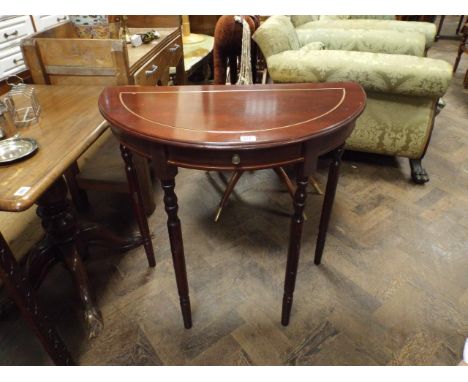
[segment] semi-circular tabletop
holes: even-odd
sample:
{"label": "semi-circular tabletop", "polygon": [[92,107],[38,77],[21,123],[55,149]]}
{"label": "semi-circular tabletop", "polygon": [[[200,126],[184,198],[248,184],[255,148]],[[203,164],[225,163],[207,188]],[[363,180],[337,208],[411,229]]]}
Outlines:
{"label": "semi-circular tabletop", "polygon": [[99,108],[103,116],[110,122],[114,129],[152,141],[180,146],[209,148],[268,147],[309,140],[313,137],[330,133],[355,120],[364,110],[366,97],[362,87],[355,83],[346,82],[340,83],[245,85],[239,86],[215,85],[151,87],[147,86],[118,86],[105,88],[99,99]]}

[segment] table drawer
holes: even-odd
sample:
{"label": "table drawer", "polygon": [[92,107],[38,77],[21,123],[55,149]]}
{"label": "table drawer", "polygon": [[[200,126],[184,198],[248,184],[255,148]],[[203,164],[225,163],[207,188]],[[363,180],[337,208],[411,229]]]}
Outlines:
{"label": "table drawer", "polygon": [[182,167],[205,169],[255,169],[273,167],[298,162],[303,160],[302,147],[301,143],[281,147],[256,150],[214,150],[183,148],[173,146],[168,148],[168,159],[169,163]]}
{"label": "table drawer", "polygon": [[21,39],[33,33],[34,33],[33,25],[29,16],[20,16],[4,20],[0,22],[0,50],[9,48],[14,46],[18,46]]}

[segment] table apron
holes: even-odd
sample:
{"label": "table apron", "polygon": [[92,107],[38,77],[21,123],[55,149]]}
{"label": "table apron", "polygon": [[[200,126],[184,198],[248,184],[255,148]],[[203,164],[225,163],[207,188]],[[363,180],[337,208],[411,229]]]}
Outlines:
{"label": "table apron", "polygon": [[304,173],[311,175],[315,172],[317,160],[319,156],[331,151],[342,145],[351,132],[354,125],[354,121],[337,130],[300,142],[288,143],[278,146],[264,148],[260,147],[230,148],[223,149],[188,147],[155,142],[144,138],[129,134],[113,126],[113,131],[122,144],[134,152],[153,160],[153,162],[160,171],[156,171],[156,177],[159,172],[165,173],[164,167],[178,167],[211,171],[257,170],[284,166],[304,162]]}

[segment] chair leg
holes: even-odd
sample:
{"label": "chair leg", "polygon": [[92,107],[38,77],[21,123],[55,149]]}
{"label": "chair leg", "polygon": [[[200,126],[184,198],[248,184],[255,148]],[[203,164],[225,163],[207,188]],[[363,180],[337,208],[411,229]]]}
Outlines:
{"label": "chair leg", "polygon": [[444,22],[445,17],[443,14],[440,18],[440,20],[436,34],[435,38],[435,42],[436,40],[437,42],[440,37],[440,33]]}
{"label": "chair leg", "polygon": [[214,221],[216,222],[218,221],[223,209],[225,206],[229,197],[238,181],[244,172],[243,170],[236,170],[232,175],[228,183],[226,188],[219,205]]}
{"label": "chair leg", "polygon": [[411,170],[411,176],[413,181],[417,184],[423,184],[429,181],[429,179],[428,175],[426,171],[422,166],[421,159],[409,159],[410,166]]}
{"label": "chair leg", "polygon": [[89,202],[86,191],[80,188],[76,180],[76,176],[80,173],[79,168],[76,161],[65,171],[64,175],[66,180],[73,204],[78,211],[82,211],[86,210],[89,206]]}
{"label": "chair leg", "polygon": [[143,201],[143,205],[146,215],[149,216],[153,213],[156,207],[151,177],[148,163],[147,159],[137,154],[133,154],[133,161],[138,181],[141,194]]}
{"label": "chair leg", "polygon": [[460,16],[459,22],[456,30],[456,34],[459,34],[461,30],[462,24],[463,26],[463,21],[465,17],[463,14],[462,16]]}
{"label": "chair leg", "polygon": [[291,180],[282,167],[275,167],[273,169],[280,179],[286,186],[290,195],[294,200],[295,192],[295,188]]}
{"label": "chair leg", "polygon": [[457,69],[463,53],[464,49],[463,49],[467,39],[467,37],[465,36],[459,47],[456,59],[454,65],[453,69],[453,73],[455,73]]}
{"label": "chair leg", "polygon": [[323,191],[315,178],[311,176],[309,176],[309,182],[314,188],[319,195],[323,195]]}

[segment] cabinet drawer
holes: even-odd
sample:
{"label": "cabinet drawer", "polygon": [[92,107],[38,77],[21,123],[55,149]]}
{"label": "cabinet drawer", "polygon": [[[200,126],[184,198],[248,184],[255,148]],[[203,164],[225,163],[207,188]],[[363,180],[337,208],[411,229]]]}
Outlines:
{"label": "cabinet drawer", "polygon": [[183,54],[182,40],[181,37],[179,37],[167,47],[164,49],[165,53],[168,58],[169,67],[170,66],[176,66],[181,58],[182,58]]}
{"label": "cabinet drawer", "polygon": [[165,77],[164,75],[167,70],[168,72],[168,67],[164,57],[161,52],[148,61],[149,62],[145,65],[134,74],[134,81],[136,85],[158,85],[158,81]]}
{"label": "cabinet drawer", "polygon": [[0,52],[0,79],[3,79],[9,76],[13,75],[26,69],[25,63],[23,57],[20,47],[13,47],[15,48],[8,49]]}
{"label": "cabinet drawer", "polygon": [[53,26],[61,22],[68,20],[68,16],[66,15],[36,15],[38,16],[33,16],[34,21],[37,31],[42,31],[42,30]]}
{"label": "cabinet drawer", "polygon": [[5,20],[0,22],[0,50],[6,49],[15,46],[19,45],[21,39],[35,32],[34,31],[31,20],[29,16],[20,16]]}

